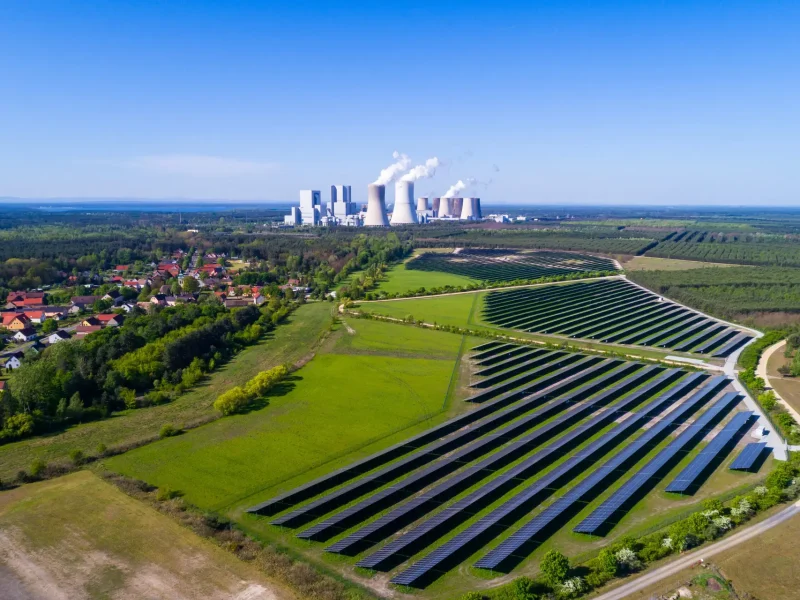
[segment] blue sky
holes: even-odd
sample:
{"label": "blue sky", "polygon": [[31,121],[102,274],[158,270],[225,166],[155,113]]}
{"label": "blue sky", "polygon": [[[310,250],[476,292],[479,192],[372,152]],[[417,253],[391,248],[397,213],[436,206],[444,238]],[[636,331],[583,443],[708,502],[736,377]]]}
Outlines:
{"label": "blue sky", "polygon": [[6,0],[0,4],[0,196],[189,198],[294,201],[300,188],[328,189],[332,183],[351,184],[357,201],[398,149],[418,164],[435,155],[445,162],[434,177],[416,183],[417,194],[441,194],[458,179],[481,181],[470,191],[489,202],[546,203],[800,205],[800,2],[441,2],[437,3],[331,2],[79,2]]}

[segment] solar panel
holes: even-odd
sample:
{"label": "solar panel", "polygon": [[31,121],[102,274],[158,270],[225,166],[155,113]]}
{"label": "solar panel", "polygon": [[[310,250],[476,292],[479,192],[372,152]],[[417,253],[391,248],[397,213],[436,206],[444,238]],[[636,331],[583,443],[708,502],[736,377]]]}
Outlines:
{"label": "solar panel", "polygon": [[576,533],[596,534],[607,525],[610,519],[630,503],[649,484],[655,481],[666,466],[683,450],[704,435],[712,422],[732,406],[733,402],[738,402],[742,397],[734,391],[726,394],[710,408],[706,411],[680,435],[661,451],[573,529]]}
{"label": "solar panel", "polygon": [[248,509],[247,512],[264,515],[272,515],[330,489],[390,461],[452,433],[493,413],[523,398],[526,395],[512,392],[481,405],[468,413],[452,419],[386,449],[324,476],[272,498]]}
{"label": "solar panel", "polygon": [[[588,401],[568,409],[564,414],[511,444],[439,486],[443,491],[434,488],[411,502],[412,506],[389,518],[383,517],[378,527],[367,527],[364,533],[357,532],[342,544],[335,545],[329,550],[334,551],[346,550],[361,543],[367,534],[373,534],[378,529],[387,530],[390,524],[405,516],[413,509],[417,514],[426,502],[429,506],[432,499],[465,487],[519,458],[542,441],[550,438],[632,389],[641,385],[661,371],[661,367],[651,366],[638,372],[641,365],[626,364],[621,368],[584,386],[531,415],[540,421],[558,412],[564,407],[592,396]],[[610,409],[582,424],[537,454],[534,462],[541,463],[549,448],[562,447],[568,442],[573,443],[601,424],[614,419],[623,405],[628,406],[679,376],[681,372],[674,370],[658,378]],[[384,490],[303,532],[299,537],[318,539],[322,533],[344,528],[355,520],[360,520],[372,509],[383,504],[388,496],[404,496],[399,487]],[[424,471],[403,481],[402,486],[412,487],[419,477],[424,477]],[[621,376],[627,377],[593,397],[597,390]],[[463,458],[455,455],[446,459],[455,463],[463,462]],[[510,437],[512,426],[508,426],[509,433],[497,432],[497,436]],[[533,464],[529,457],[526,461],[528,471]]]}
{"label": "solar panel", "polygon": [[519,365],[548,351],[542,349],[526,348],[524,352],[509,356],[503,360],[474,373],[475,377],[486,377],[505,370],[513,366]]}
{"label": "solar panel", "polygon": [[[563,523],[567,517],[561,517],[566,513],[574,513],[580,502],[591,496],[599,494],[602,488],[621,476],[626,466],[637,459],[642,453],[646,452],[678,424],[682,422],[700,406],[720,391],[729,382],[725,376],[717,376],[708,381],[705,385],[602,465],[596,468],[583,480],[574,486],[552,504],[521,527],[495,548],[475,563],[476,567],[495,569],[516,554],[524,556],[523,548],[535,540],[541,540],[547,537],[547,530],[555,523]],[[700,373],[695,373],[685,382],[652,403],[661,411],[666,403],[670,403],[682,396],[706,376]],[[642,415],[636,424],[637,428],[654,415]]]}
{"label": "solar panel", "polygon": [[738,331],[734,329],[727,329],[720,333],[703,343],[703,344],[692,349],[692,353],[706,354],[726,341],[738,334]]}
{"label": "solar panel", "polygon": [[679,346],[672,346],[677,351],[689,351],[694,347],[708,340],[724,331],[726,327],[720,324],[715,324],[713,327],[704,329],[700,332],[693,335],[687,339],[681,341]]}
{"label": "solar panel", "polygon": [[748,443],[731,464],[729,468],[735,470],[751,470],[754,466],[768,444],[761,442]]}
{"label": "solar panel", "polygon": [[[472,544],[486,534],[498,529],[498,524],[506,524],[510,516],[519,516],[520,511],[527,512],[532,502],[554,491],[570,478],[612,447],[621,439],[637,430],[641,425],[707,377],[704,373],[694,373],[682,382],[647,405],[639,412],[570,457],[561,465],[544,476],[462,532],[392,579],[394,583],[412,585],[443,563],[465,546]],[[453,509],[464,510],[463,503],[467,501],[468,497],[453,505]],[[417,532],[426,527],[427,521],[410,533],[414,535],[425,535]],[[388,546],[400,546],[406,536],[403,536]],[[439,515],[445,515],[439,518],[447,518],[444,511]],[[381,549],[376,555],[385,550]]]}
{"label": "solar panel", "polygon": [[530,347],[522,345],[517,345],[507,348],[500,348],[489,356],[485,356],[480,360],[474,360],[478,366],[491,366],[505,361],[515,356],[526,353],[530,350]]}
{"label": "solar panel", "polygon": [[501,342],[495,341],[491,341],[486,343],[476,346],[470,349],[470,352],[478,352],[492,348],[497,347],[495,346],[501,345]]}
{"label": "solar panel", "polygon": [[[500,384],[516,387],[514,384],[518,381],[524,383],[537,377],[539,372],[546,371],[547,366],[542,369],[536,369],[545,365],[555,365],[557,360],[577,360],[578,356],[561,352],[548,351],[544,354],[526,360],[509,371],[499,373],[495,375],[485,378],[474,384],[472,387],[485,388],[491,388]],[[509,386],[504,389],[510,389]]]}
{"label": "solar panel", "polygon": [[735,351],[735,350],[749,342],[753,337],[743,334],[742,334],[732,339],[721,348],[714,351],[713,355],[714,357],[725,358]]}
{"label": "solar panel", "polygon": [[686,493],[692,488],[714,460],[718,458],[725,449],[729,447],[730,443],[750,421],[753,413],[746,411],[737,413],[733,418],[712,440],[675,478],[666,488],[666,492]]}
{"label": "solar panel", "polygon": [[[508,408],[496,414],[485,417],[471,427],[423,448],[414,453],[312,502],[275,519],[272,524],[292,527],[306,523],[336,507],[351,500],[425,464],[485,434],[506,422],[582,382],[582,378],[567,379],[564,375],[580,374],[594,363],[602,360],[596,357],[590,357],[562,374],[557,373],[552,376],[559,384],[552,390],[531,397],[525,402]],[[586,377],[596,376],[600,372],[620,363],[622,361],[605,361],[594,369],[582,374]],[[551,383],[540,388],[550,387]]]}

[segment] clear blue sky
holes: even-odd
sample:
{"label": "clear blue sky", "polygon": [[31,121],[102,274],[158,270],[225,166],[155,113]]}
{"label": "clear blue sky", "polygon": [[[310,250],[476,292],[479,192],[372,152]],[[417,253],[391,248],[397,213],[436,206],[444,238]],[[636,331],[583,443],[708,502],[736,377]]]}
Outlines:
{"label": "clear blue sky", "polygon": [[398,149],[419,163],[435,155],[447,163],[434,178],[417,183],[417,194],[441,194],[455,181],[472,177],[488,183],[471,190],[488,202],[800,205],[800,4],[796,2],[681,1],[663,2],[289,2],[83,2],[7,0],[0,3],[0,196],[45,197],[163,197],[294,200],[300,187],[322,189],[326,198],[331,183],[351,184],[357,200]]}

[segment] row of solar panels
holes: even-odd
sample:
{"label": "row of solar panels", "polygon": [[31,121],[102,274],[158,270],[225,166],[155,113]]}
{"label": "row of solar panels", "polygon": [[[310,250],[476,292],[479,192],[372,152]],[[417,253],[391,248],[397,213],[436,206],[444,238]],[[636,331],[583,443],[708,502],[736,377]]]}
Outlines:
{"label": "row of solar panels", "polygon": [[542,333],[553,333],[576,338],[596,339],[608,343],[647,345],[725,357],[749,341],[751,337],[703,315],[662,298],[623,279],[611,279],[602,281],[528,288],[488,294],[485,301],[484,319],[496,326]]}
{"label": "row of solar panels", "polygon": [[[489,477],[485,484],[360,561],[360,566],[390,570],[542,469],[572,451],[636,405],[686,375],[682,370],[654,367],[489,341],[473,349],[475,362],[485,367],[493,383],[474,397],[480,416],[468,420],[454,419],[440,426],[441,436],[422,438],[361,461],[356,469],[330,479],[323,478],[307,485],[336,490],[275,519],[274,523],[293,527],[310,522],[336,509],[342,509],[299,533],[299,538],[327,540],[384,511],[392,510],[328,547],[328,551],[354,555],[365,550]],[[518,495],[522,504],[540,500],[571,480],[614,445],[637,430],[654,415],[655,406],[662,409],[707,378],[695,372],[633,416],[629,415],[609,431]],[[471,544],[465,540],[461,550],[450,542],[394,578],[393,582],[414,585]],[[327,490],[311,493],[305,486],[249,510],[272,515]],[[466,531],[473,530],[472,542],[494,538],[497,528],[508,526],[513,507],[496,522],[479,521]],[[565,434],[530,455],[537,446],[561,433]],[[522,461],[496,477],[490,478],[522,457]],[[365,472],[366,476],[348,485],[340,485]],[[539,376],[530,376],[521,365]],[[502,376],[516,382],[509,386]]]}

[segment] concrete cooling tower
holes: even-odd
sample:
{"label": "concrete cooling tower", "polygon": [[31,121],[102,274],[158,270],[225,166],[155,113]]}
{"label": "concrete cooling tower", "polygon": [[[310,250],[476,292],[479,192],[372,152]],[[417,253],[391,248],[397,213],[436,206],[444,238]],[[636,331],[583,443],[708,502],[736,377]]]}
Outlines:
{"label": "concrete cooling tower", "polygon": [[439,210],[438,213],[438,217],[447,217],[452,215],[452,198],[448,198],[442,197],[440,200]]}
{"label": "concrete cooling tower", "polygon": [[479,198],[464,198],[463,200],[462,209],[460,213],[460,219],[465,220],[474,220],[480,218]]}
{"label": "concrete cooling tower", "polygon": [[428,203],[428,198],[426,197],[420,197],[418,198],[417,199],[417,211],[419,212],[423,212],[429,210]]}
{"label": "concrete cooling tower", "polygon": [[385,186],[378,184],[369,184],[368,189],[368,197],[367,210],[364,222],[364,226],[378,226],[382,227],[389,226],[389,222],[386,211],[385,196]]}
{"label": "concrete cooling tower", "polygon": [[432,210],[434,214],[434,216],[439,216],[439,214],[441,199],[438,197],[434,197],[432,200]]}
{"label": "concrete cooling tower", "polygon": [[414,186],[413,182],[400,180],[395,185],[395,201],[391,221],[391,225],[414,224],[418,222],[414,208],[413,199]]}
{"label": "concrete cooling tower", "polygon": [[451,199],[451,214],[455,217],[459,217],[461,213],[464,200],[463,198],[455,197]]}

